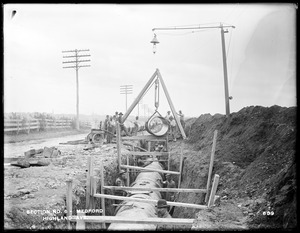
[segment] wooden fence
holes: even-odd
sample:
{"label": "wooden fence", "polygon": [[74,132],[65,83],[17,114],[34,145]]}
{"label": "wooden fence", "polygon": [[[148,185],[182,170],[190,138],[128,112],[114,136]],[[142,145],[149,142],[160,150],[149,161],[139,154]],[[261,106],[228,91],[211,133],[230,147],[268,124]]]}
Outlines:
{"label": "wooden fence", "polygon": [[30,131],[34,130],[38,131],[42,129],[53,129],[64,128],[68,128],[72,127],[72,120],[70,119],[30,119],[26,120],[16,119],[4,119],[4,132],[12,132],[16,131],[17,133],[21,132],[25,132],[29,133]]}

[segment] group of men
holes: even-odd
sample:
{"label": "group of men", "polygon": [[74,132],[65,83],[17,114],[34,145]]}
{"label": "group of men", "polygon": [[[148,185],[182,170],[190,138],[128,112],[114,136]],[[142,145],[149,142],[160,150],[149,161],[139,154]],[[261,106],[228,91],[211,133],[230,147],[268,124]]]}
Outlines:
{"label": "group of men", "polygon": [[100,121],[100,129],[102,129],[105,131],[104,138],[108,144],[112,142],[112,139],[116,132],[117,122],[121,125],[120,126],[121,134],[123,130],[128,137],[129,135],[129,134],[122,120],[123,113],[121,111],[120,113],[116,112],[115,113],[113,116],[106,115],[106,117],[102,125],[102,121]]}
{"label": "group of men", "polygon": [[105,131],[104,138],[105,139],[107,143],[111,143],[113,137],[116,133],[117,122],[119,123],[120,127],[120,133],[122,134],[123,130],[124,131],[126,136],[136,136],[137,134],[138,128],[139,126],[138,125],[139,117],[137,116],[135,117],[134,126],[131,133],[128,130],[125,126],[123,120],[122,121],[123,114],[122,112],[118,113],[119,112],[114,112],[116,113],[112,116],[106,115],[106,117],[102,125],[102,121],[101,120],[99,128]]}
{"label": "group of men", "polygon": [[[170,125],[170,134],[173,139],[173,141],[176,141],[177,137],[177,127],[175,119],[175,117],[171,115],[171,111],[168,111],[166,117],[165,115],[165,119],[167,119]],[[180,118],[180,122],[184,130],[185,125],[184,116],[184,115],[180,109],[179,112],[180,113],[176,113]]]}

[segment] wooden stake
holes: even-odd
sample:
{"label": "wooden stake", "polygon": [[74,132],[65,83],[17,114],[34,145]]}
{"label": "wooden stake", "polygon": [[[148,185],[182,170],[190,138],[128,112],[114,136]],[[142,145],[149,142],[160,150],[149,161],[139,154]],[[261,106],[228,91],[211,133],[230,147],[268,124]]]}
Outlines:
{"label": "wooden stake", "polygon": [[65,183],[67,183],[67,191],[66,200],[67,216],[68,218],[67,222],[67,226],[68,230],[72,230],[71,224],[69,218],[71,215],[72,217],[72,180],[69,180]]}
{"label": "wooden stake", "polygon": [[170,157],[170,152],[168,152],[168,168],[166,169],[170,170],[170,159],[171,155]]}
{"label": "wooden stake", "polygon": [[84,221],[85,213],[83,212],[78,212],[77,214],[76,229],[77,230],[85,230],[85,219]]}
{"label": "wooden stake", "polygon": [[209,196],[208,196],[210,184],[211,182],[211,178],[213,167],[215,151],[216,145],[217,135],[218,131],[216,130],[215,129],[214,133],[212,149],[211,154],[211,158],[209,168],[207,184],[207,190],[205,198],[205,203],[207,203],[208,199]]}
{"label": "wooden stake", "polygon": [[[129,176],[130,172],[129,174],[129,168],[126,169],[127,173],[126,186],[129,187],[130,185],[130,174]],[[128,154],[126,157],[127,161],[127,165],[129,165],[129,159]]]}
{"label": "wooden stake", "polygon": [[[104,179],[104,171],[103,164],[102,160],[100,165],[101,173],[101,184],[100,193],[103,194],[104,194],[104,184],[105,186]],[[102,215],[105,216],[105,200],[104,198],[105,197],[101,198],[101,205],[102,211],[103,209]],[[94,194],[94,198],[95,196],[97,194]]]}
{"label": "wooden stake", "polygon": [[208,208],[212,207],[214,203],[215,197],[216,192],[219,180],[219,175],[217,174],[215,174],[213,183],[212,188],[210,195],[210,197],[208,203]]}
{"label": "wooden stake", "polygon": [[90,191],[90,203],[89,207],[90,205],[89,209],[95,209],[95,199],[93,195],[96,194],[96,180],[94,176],[91,176],[90,179],[91,186],[89,187],[91,188]]}
{"label": "wooden stake", "polygon": [[180,164],[179,172],[180,172],[178,183],[178,188],[180,188],[181,183],[182,171],[183,157],[183,150],[181,146]]}
{"label": "wooden stake", "polygon": [[86,190],[86,209],[88,209],[90,205],[90,199],[91,191],[90,193],[91,187],[91,180],[90,178],[93,174],[93,157],[91,156],[88,157],[87,169],[87,173]]}
{"label": "wooden stake", "polygon": [[116,127],[116,140],[117,148],[118,164],[118,168],[120,174],[121,171],[121,142],[120,127],[119,122],[117,122]]}

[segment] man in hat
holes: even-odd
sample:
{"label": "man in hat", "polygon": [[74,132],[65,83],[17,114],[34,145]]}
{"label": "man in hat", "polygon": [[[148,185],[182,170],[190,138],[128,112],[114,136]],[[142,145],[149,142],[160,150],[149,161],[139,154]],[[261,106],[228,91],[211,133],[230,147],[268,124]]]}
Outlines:
{"label": "man in hat", "polygon": [[[117,186],[124,187],[127,185],[125,185],[126,179],[126,172],[123,170],[121,170],[118,177],[115,182],[116,187]],[[115,190],[114,193],[114,195],[122,196],[126,196],[128,194],[123,190]],[[120,200],[115,200],[115,203],[118,204],[122,201]]]}
{"label": "man in hat", "polygon": [[[167,180],[163,181],[160,179],[158,179],[161,183],[164,188],[176,188],[176,185],[174,180],[172,179],[171,174],[167,173],[169,174],[166,174],[166,179]],[[166,192],[165,195],[165,199],[168,201],[173,201],[175,200],[175,196],[173,192]]]}
{"label": "man in hat", "polygon": [[119,120],[120,128],[120,133],[121,135],[123,130],[124,131],[127,137],[128,136],[129,136],[128,132],[125,126],[124,125],[123,121],[122,123],[122,118],[123,114],[121,111],[119,114],[118,122]]}
{"label": "man in hat", "polygon": [[171,111],[167,111],[167,116],[166,114],[165,119],[169,120],[167,121],[170,122],[171,121],[170,118],[172,115],[171,116]]}
{"label": "man in hat", "polygon": [[[167,201],[164,199],[159,199],[156,206],[156,213],[158,218],[172,218],[168,211],[168,209],[169,205],[167,205]],[[173,229],[172,225],[157,225],[156,231],[157,230],[169,230]]]}

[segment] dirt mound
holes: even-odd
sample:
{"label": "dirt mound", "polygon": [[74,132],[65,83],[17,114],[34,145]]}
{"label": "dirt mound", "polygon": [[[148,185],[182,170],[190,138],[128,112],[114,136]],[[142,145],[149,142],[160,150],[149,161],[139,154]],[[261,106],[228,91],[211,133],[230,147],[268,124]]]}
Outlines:
{"label": "dirt mound", "polygon": [[[217,194],[226,199],[244,199],[243,205],[247,207],[247,213],[251,213],[249,223],[252,228],[260,227],[285,228],[292,228],[296,226],[296,180],[295,167],[296,133],[296,107],[285,108],[276,105],[271,107],[252,106],[243,108],[239,112],[230,114],[229,118],[219,114],[213,116],[209,114],[202,115],[198,118],[190,119],[186,122],[187,142],[193,150],[185,153],[184,177],[190,177],[182,183],[182,187],[206,188],[206,184],[214,131],[218,130],[217,141],[213,174],[220,174],[220,180]],[[198,202],[203,202],[203,195],[180,194],[179,199]],[[181,216],[193,216],[195,212],[182,211]],[[266,215],[267,211],[273,211],[273,216]]]}

